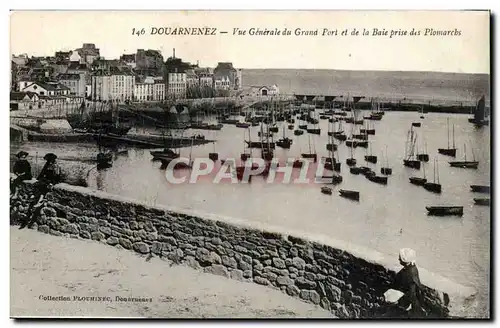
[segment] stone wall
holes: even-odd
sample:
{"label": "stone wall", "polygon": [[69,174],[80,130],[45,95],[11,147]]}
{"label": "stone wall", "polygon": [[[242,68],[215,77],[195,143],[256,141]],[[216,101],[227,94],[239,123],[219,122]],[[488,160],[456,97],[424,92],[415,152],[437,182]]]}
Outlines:
{"label": "stone wall", "polygon": [[[280,290],[284,293],[321,306],[341,318],[373,317],[383,303],[383,296],[396,272],[382,265],[360,257],[344,250],[298,236],[293,236],[239,225],[209,218],[204,218],[159,207],[149,207],[139,203],[122,199],[116,196],[84,188],[60,184],[47,197],[47,201],[34,228],[53,235],[96,240],[111,246],[128,249],[142,254],[164,258],[177,264],[184,264],[196,269],[237,280],[256,283]],[[448,294],[425,287],[428,309],[434,317],[446,317],[449,313],[450,299]],[[27,198],[34,186],[29,182],[21,187],[20,198],[11,202],[11,224],[18,224],[27,211]]]}

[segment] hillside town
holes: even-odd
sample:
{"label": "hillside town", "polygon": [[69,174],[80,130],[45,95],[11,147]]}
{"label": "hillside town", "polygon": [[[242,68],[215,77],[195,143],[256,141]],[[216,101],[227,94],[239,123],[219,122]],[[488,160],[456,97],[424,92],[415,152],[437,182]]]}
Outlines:
{"label": "hillside town", "polygon": [[91,43],[84,43],[81,48],[70,51],[58,51],[51,57],[29,57],[25,54],[13,55],[11,63],[11,77],[10,110],[46,109],[56,107],[78,107],[84,100],[93,101],[111,101],[119,103],[159,103],[170,100],[224,97],[239,95],[249,96],[279,94],[277,86],[267,87],[261,86],[242,89],[242,70],[234,67],[231,62],[219,62],[215,68],[200,66],[198,62],[194,64],[184,61],[176,56],[174,48],[170,57],[165,60],[160,51],[139,49],[134,53],[121,55],[119,59],[107,59],[101,56],[100,49]]}

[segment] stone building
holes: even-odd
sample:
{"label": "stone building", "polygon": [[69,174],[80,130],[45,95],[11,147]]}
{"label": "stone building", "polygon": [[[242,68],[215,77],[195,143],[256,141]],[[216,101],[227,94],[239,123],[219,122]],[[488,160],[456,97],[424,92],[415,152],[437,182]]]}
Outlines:
{"label": "stone building", "polygon": [[216,82],[220,80],[219,85],[226,85],[227,81],[229,81],[229,89],[234,90],[239,90],[242,86],[242,82],[241,71],[234,68],[232,63],[228,62],[219,62],[217,66],[214,70],[214,83],[218,83]]}
{"label": "stone building", "polygon": [[77,49],[75,50],[79,55],[81,59],[80,60],[81,63],[89,64],[89,65],[93,63],[96,59],[100,57],[100,52],[99,48],[96,48],[95,44],[89,43],[84,43],[82,47],[82,48]]}

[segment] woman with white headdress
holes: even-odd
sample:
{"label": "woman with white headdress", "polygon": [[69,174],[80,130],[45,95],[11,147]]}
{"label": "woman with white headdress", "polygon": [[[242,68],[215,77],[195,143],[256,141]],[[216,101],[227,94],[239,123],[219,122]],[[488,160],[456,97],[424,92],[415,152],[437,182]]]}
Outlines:
{"label": "woman with white headdress", "polygon": [[[423,303],[423,298],[418,270],[416,266],[416,252],[410,248],[402,248],[399,253],[399,262],[403,267],[397,274],[395,280],[390,289],[385,295],[387,301],[395,306],[394,309],[399,309],[399,315],[412,318],[424,316]],[[396,290],[402,293],[402,297],[394,297],[395,293],[389,292]],[[396,312],[391,311],[394,316]]]}

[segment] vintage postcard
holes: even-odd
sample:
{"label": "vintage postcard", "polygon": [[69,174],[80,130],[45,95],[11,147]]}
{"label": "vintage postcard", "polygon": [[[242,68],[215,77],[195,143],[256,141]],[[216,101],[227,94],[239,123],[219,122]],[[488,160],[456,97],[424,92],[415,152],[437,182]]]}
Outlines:
{"label": "vintage postcard", "polygon": [[211,318],[438,319],[491,318],[491,226],[490,11],[12,11],[10,17],[10,314],[12,318],[57,317],[113,318]]}

